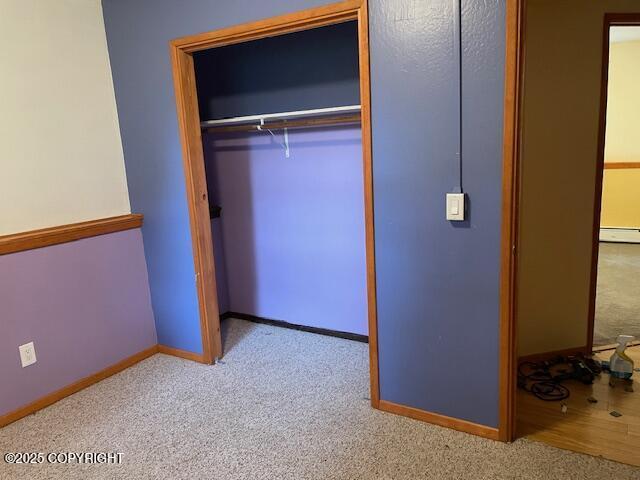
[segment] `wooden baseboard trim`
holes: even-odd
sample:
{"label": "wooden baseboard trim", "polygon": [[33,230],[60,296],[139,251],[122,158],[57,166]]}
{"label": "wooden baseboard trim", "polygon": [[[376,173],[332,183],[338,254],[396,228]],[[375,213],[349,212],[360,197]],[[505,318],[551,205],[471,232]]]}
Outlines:
{"label": "wooden baseboard trim", "polygon": [[187,351],[163,345],[158,345],[158,352],[168,355],[178,357],[184,359],[206,364],[206,363],[202,354]]}
{"label": "wooden baseboard trim", "polygon": [[571,356],[579,354],[583,354],[585,355],[590,354],[588,346],[584,346],[565,349],[532,354],[527,355],[518,357],[518,364],[525,362],[537,362],[549,360],[560,356],[564,357]]}
{"label": "wooden baseboard trim", "polygon": [[450,417],[395,403],[380,399],[378,408],[383,411],[411,418],[467,433],[494,440],[499,440],[499,433],[497,428],[485,426],[464,420]]}
{"label": "wooden baseboard trim", "polygon": [[5,426],[55,403],[60,400],[107,378],[126,369],[158,352],[158,346],[155,345],[124,359],[117,363],[62,388],[28,404],[4,415],[0,416],[0,428]]}
{"label": "wooden baseboard trim", "polygon": [[143,222],[143,214],[129,214],[119,216],[53,227],[8,235],[0,236],[0,255],[12,253],[55,245],[92,237],[141,227]]}
{"label": "wooden baseboard trim", "polygon": [[312,333],[340,338],[364,343],[368,343],[368,336],[364,335],[322,328],[290,323],[282,320],[271,319],[243,313],[228,311],[219,316],[222,321],[231,318],[235,318],[252,322],[284,328]]}

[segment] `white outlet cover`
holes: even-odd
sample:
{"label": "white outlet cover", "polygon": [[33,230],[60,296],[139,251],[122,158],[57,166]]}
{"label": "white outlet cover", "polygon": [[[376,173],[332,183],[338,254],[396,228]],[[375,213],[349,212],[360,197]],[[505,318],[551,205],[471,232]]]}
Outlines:
{"label": "white outlet cover", "polygon": [[19,346],[20,357],[22,366],[23,368],[31,365],[36,363],[37,359],[36,358],[35,347],[33,342],[29,342],[29,343]]}

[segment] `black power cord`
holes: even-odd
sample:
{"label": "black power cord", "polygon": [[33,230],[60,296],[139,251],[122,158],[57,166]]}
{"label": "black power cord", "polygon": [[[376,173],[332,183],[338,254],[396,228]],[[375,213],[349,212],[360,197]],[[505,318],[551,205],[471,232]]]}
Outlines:
{"label": "black power cord", "polygon": [[545,401],[560,401],[569,397],[571,391],[561,383],[566,380],[577,380],[586,385],[592,384],[596,375],[600,374],[602,370],[599,364],[594,360],[580,354],[575,356],[563,357],[557,357],[553,360],[540,362],[522,362],[518,367],[518,387]]}
{"label": "black power cord", "polygon": [[560,383],[568,378],[564,372],[559,375],[552,373],[551,368],[554,364],[547,362],[523,362],[518,367],[518,386],[528,392],[540,399],[546,401],[558,401],[566,399],[570,396],[570,390]]}

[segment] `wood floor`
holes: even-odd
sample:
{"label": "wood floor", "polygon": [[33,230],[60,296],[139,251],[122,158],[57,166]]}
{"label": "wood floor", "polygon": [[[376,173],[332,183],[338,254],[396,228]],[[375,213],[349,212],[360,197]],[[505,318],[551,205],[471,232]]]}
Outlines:
{"label": "wood floor", "polygon": [[[561,402],[543,401],[519,388],[517,398],[517,432],[519,436],[546,443],[557,447],[598,456],[628,464],[640,466],[640,372],[635,372],[634,392],[627,392],[621,384],[612,389],[609,385],[609,375],[604,373],[590,386],[572,380],[564,383],[572,391],[569,398]],[[640,366],[640,345],[627,349],[627,353],[634,361],[636,368]],[[596,354],[596,358],[607,361],[613,351],[607,351]],[[619,412],[622,416],[616,418],[610,414],[611,410]],[[588,403],[589,396],[598,399],[597,403]],[[567,413],[561,413],[562,403],[567,405]]]}

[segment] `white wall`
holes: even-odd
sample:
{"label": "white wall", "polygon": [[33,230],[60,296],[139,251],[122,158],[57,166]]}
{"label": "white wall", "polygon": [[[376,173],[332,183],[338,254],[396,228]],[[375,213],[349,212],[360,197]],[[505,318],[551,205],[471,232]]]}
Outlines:
{"label": "white wall", "polygon": [[130,213],[130,209],[116,107],[100,0],[0,0],[0,153],[0,235]]}

